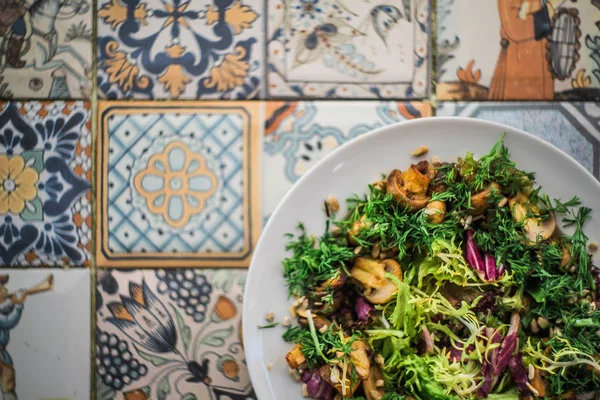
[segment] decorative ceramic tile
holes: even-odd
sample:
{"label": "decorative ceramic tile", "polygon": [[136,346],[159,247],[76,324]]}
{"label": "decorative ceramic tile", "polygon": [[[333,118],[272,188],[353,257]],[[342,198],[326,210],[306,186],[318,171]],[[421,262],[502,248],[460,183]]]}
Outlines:
{"label": "decorative ceramic tile", "polygon": [[526,102],[515,103],[509,102],[485,102],[463,103],[441,102],[438,106],[436,114],[440,116],[451,116],[472,117],[506,124],[531,133],[547,141],[565,152],[580,163],[596,177],[600,179],[600,103],[570,103],[564,102],[560,103]]}
{"label": "decorative ceramic tile", "polygon": [[267,69],[268,93],[270,97],[403,98],[423,98],[429,94],[429,68],[430,0],[390,0],[383,4],[375,4],[367,0],[268,0],[267,43]]}
{"label": "decorative ceramic tile", "polygon": [[90,131],[90,104],[82,102],[10,102],[0,104],[0,266],[89,266],[90,262],[92,216],[90,203],[91,153],[92,143]]}
{"label": "decorative ceramic tile", "polygon": [[92,91],[92,19],[91,0],[50,0],[36,1],[14,0],[1,0],[0,5],[0,35],[2,42],[0,53],[0,98],[77,99],[90,98]]}
{"label": "decorative ceramic tile", "polygon": [[485,0],[475,1],[453,0],[438,0],[437,15],[438,37],[437,50],[437,98],[446,100],[600,100],[600,2],[567,0]]}
{"label": "decorative ceramic tile", "polygon": [[264,21],[261,15],[264,9],[263,0],[222,0],[200,1],[166,0],[127,1],[119,0],[98,0],[98,83],[100,95],[107,98],[180,99],[218,98],[223,99],[249,99],[258,97],[261,91],[264,71],[263,56]]}
{"label": "decorative ceramic tile", "polygon": [[246,400],[255,399],[248,374],[242,344],[241,322],[242,292],[246,277],[246,271],[230,270],[159,269],[159,270],[132,271],[100,270],[96,304],[97,312],[96,349],[97,400],[111,400]]}
{"label": "decorative ceramic tile", "polygon": [[269,101],[266,108],[266,120],[262,159],[262,180],[263,184],[262,207],[262,214],[265,221],[279,202],[296,181],[323,157],[342,144],[374,129],[404,120],[431,116],[431,106],[427,103],[414,102],[410,103],[359,101],[350,102],[336,101],[313,101],[295,102]]}
{"label": "decorative ceramic tile", "polygon": [[247,266],[260,230],[259,197],[259,102],[176,102],[164,103],[142,102],[131,103],[102,102],[99,111],[99,132],[97,166],[97,263],[101,266],[127,267],[176,266],[182,267],[229,266]]}
{"label": "decorative ceramic tile", "polygon": [[27,399],[89,399],[90,391],[90,271],[86,269],[65,271],[59,270],[25,270],[3,269],[0,273],[0,318],[2,322],[0,330],[0,365],[2,369],[2,377],[0,385],[3,400]]}

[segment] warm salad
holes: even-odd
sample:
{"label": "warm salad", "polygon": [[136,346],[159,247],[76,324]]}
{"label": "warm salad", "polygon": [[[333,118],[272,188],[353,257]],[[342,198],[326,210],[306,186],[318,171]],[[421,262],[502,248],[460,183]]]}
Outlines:
{"label": "warm salad", "polygon": [[582,229],[591,212],[575,198],[565,202],[547,197],[535,184],[534,174],[517,169],[501,139],[487,155],[476,160],[471,152],[453,162],[421,161],[403,171],[395,170],[369,186],[369,195],[348,199],[349,213],[341,218],[334,217],[340,205],[332,197],[324,203],[329,218],[324,236],[309,235],[300,224],[298,234],[289,236],[290,257],[283,260],[284,274],[294,304],[290,311],[297,322],[290,325],[286,316],[284,339],[292,344],[286,358],[291,375],[301,382],[304,396],[326,400],[346,398],[375,400],[426,399],[502,399],[541,398],[574,399],[600,391],[600,324],[599,271],[594,267],[591,255],[598,247],[589,241]]}

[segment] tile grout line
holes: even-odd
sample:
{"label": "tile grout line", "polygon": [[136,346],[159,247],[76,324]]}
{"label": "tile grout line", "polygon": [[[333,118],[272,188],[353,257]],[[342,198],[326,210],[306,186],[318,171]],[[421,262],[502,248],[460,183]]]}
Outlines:
{"label": "tile grout line", "polygon": [[97,56],[98,22],[97,16],[98,12],[98,0],[92,0],[92,28],[93,32],[91,53],[92,59],[92,95],[91,100],[92,104],[91,121],[92,146],[91,167],[92,172],[91,179],[91,198],[92,222],[92,243],[91,250],[90,281],[91,288],[90,289],[90,325],[91,323],[90,338],[90,400],[96,400],[97,396],[96,385],[96,336],[97,327],[96,302],[97,278],[98,274],[95,255],[96,245],[96,226],[97,222],[96,203],[96,167],[98,128],[97,120],[98,98],[98,60]]}

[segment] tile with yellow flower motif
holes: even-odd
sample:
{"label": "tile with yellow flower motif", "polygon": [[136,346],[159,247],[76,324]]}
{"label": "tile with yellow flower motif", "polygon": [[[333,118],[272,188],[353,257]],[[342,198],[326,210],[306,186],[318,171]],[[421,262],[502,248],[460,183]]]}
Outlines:
{"label": "tile with yellow flower motif", "polygon": [[122,271],[121,270],[99,270],[96,303],[96,399],[101,400],[123,399],[128,400],[256,400],[249,377],[242,345],[241,311],[246,272],[234,269],[171,269]]}
{"label": "tile with yellow flower motif", "polygon": [[437,0],[437,97],[442,100],[457,100],[468,101],[481,100],[504,101],[533,100],[540,101],[600,101],[600,1],[552,0],[483,0],[477,1]]}
{"label": "tile with yellow flower motif", "polygon": [[99,112],[99,134],[97,150],[97,231],[96,260],[99,266],[130,267],[164,267],[247,266],[260,231],[259,200],[259,153],[260,102],[172,102],[166,103],[144,102],[101,102]]}
{"label": "tile with yellow flower motif", "polygon": [[91,161],[90,104],[86,102],[0,102],[0,266],[90,266],[92,216],[91,211]]}
{"label": "tile with yellow flower motif", "polygon": [[430,57],[430,0],[390,0],[373,2],[368,0],[267,0],[267,91],[270,98],[292,97],[331,98],[370,98],[407,99],[424,98],[429,95]]}
{"label": "tile with yellow flower motif", "polygon": [[205,1],[173,0],[148,0],[136,1],[112,0],[98,0],[98,85],[100,96],[109,99],[133,98],[144,99],[254,99],[262,96],[264,40],[263,0],[213,0]]}

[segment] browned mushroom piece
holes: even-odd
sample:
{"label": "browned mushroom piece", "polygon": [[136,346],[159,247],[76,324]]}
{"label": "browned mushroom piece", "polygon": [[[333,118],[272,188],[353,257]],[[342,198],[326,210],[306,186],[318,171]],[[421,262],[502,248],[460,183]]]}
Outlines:
{"label": "browned mushroom piece", "polygon": [[373,304],[384,304],[390,301],[398,291],[397,285],[390,279],[385,276],[387,272],[399,279],[402,279],[402,270],[400,264],[396,261],[392,259],[386,259],[382,261],[377,261],[360,257],[355,259],[353,268],[350,272],[353,278],[362,284],[364,288],[363,296]]}
{"label": "browned mushroom piece", "polygon": [[446,211],[446,206],[444,202],[438,200],[429,202],[425,209],[425,213],[427,217],[428,222],[435,224],[439,224],[443,223],[445,217]]}
{"label": "browned mushroom piece", "polygon": [[287,353],[286,358],[286,360],[290,368],[295,369],[306,362],[306,358],[302,352],[302,348],[300,344],[297,344],[291,351]]}
{"label": "browned mushroom piece", "polygon": [[[357,379],[355,382],[351,382],[352,380],[350,378],[351,368],[348,368],[347,375],[345,381],[345,390],[342,390],[342,375],[339,366],[332,366],[328,364],[325,364],[318,369],[319,376],[323,379],[334,388],[335,388],[337,392],[341,394],[345,397],[352,397],[357,389],[361,381]],[[337,373],[332,374],[332,369],[336,367]],[[332,379],[332,375],[337,375],[334,382]]]}
{"label": "browned mushroom piece", "polygon": [[554,214],[551,214],[543,218],[539,210],[536,205],[530,203],[528,196],[523,193],[520,193],[510,199],[509,200],[509,207],[514,220],[519,223],[523,223],[523,228],[527,238],[531,243],[536,243],[538,239],[545,240],[550,239],[556,228],[556,219]]}
{"label": "browned mushroom piece", "polygon": [[533,379],[531,380],[531,384],[533,388],[537,391],[537,397],[541,398],[545,398],[547,393],[547,384],[546,380],[543,375],[542,371],[536,368],[533,370],[535,371]]}
{"label": "browned mushroom piece", "polygon": [[429,179],[422,173],[418,170],[416,166],[412,165],[407,171],[403,173],[396,169],[390,172],[387,178],[386,190],[388,194],[391,194],[401,207],[407,207],[414,212],[421,209],[427,205],[429,199],[426,195],[429,183]]}
{"label": "browned mushroom piece", "polygon": [[571,258],[570,249],[568,245],[564,244],[562,247],[562,254],[560,266],[561,268],[565,268],[570,264]]}
{"label": "browned mushroom piece", "polygon": [[479,215],[484,213],[487,209],[489,205],[489,200],[491,195],[493,191],[499,192],[501,188],[497,183],[492,183],[484,190],[476,194],[472,195],[470,200],[471,206],[471,210],[468,212],[473,215]]}
{"label": "browned mushroom piece", "polygon": [[368,345],[364,342],[359,340],[355,340],[351,345],[352,350],[349,355],[352,363],[354,366],[357,374],[362,380],[369,379],[371,366],[369,358],[367,354]]}
{"label": "browned mushroom piece", "polygon": [[378,383],[383,382],[384,377],[382,371],[378,365],[372,364],[370,370],[370,374],[369,379],[364,380],[362,384],[363,386],[363,390],[367,399],[368,400],[380,400],[385,394],[384,387],[378,387]]}
{"label": "browned mushroom piece", "polygon": [[360,234],[360,230],[363,229],[367,228],[371,225],[370,224],[368,220],[366,220],[366,215],[362,215],[359,220],[355,221],[352,225],[351,229],[349,230],[348,231],[348,238],[349,242],[353,245],[357,245],[358,244],[355,238],[356,237]]}

